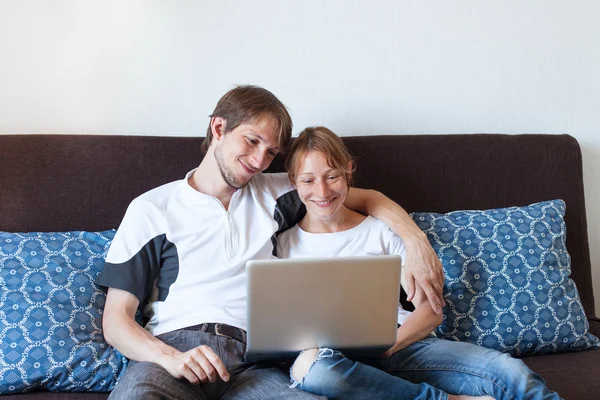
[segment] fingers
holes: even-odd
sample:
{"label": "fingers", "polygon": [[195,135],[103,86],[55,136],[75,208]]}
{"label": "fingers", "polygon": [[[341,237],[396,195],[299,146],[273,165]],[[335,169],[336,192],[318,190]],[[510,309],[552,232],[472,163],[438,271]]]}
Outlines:
{"label": "fingers", "polygon": [[[207,360],[210,364],[213,369],[218,375],[222,380],[227,382],[231,378],[223,362],[218,356],[210,347],[206,346],[201,346],[203,352]],[[216,374],[215,377],[216,380]]]}
{"label": "fingers", "polygon": [[223,362],[210,347],[203,345],[191,350],[181,355],[177,370],[179,377],[184,378],[194,384],[213,382],[219,377],[224,381],[228,381],[230,376]]}
{"label": "fingers", "polygon": [[415,293],[415,281],[412,273],[408,272],[404,273],[403,273],[405,288],[405,290],[407,294],[407,301],[412,301],[414,297]]}
{"label": "fingers", "polygon": [[196,363],[192,363],[199,369],[202,369],[202,371],[206,376],[206,380],[201,382],[206,384],[206,381],[212,383],[216,381],[217,375],[216,371],[212,363],[208,360],[207,355],[208,351],[213,352],[206,346],[201,346],[198,348],[201,355],[195,357]]}
{"label": "fingers", "polygon": [[424,293],[432,308],[436,314],[441,314],[443,306],[445,306],[445,302],[443,298],[443,293],[444,275],[441,263],[437,257],[429,258],[429,263],[422,261],[417,264],[405,264],[402,271],[402,283],[407,295],[407,301],[415,302],[416,290],[417,285],[422,288]]}
{"label": "fingers", "polygon": [[430,303],[432,308],[436,314],[441,314],[443,305],[443,299],[440,291],[434,290],[432,286],[428,285],[422,287]]}
{"label": "fingers", "polygon": [[195,384],[205,383],[208,382],[208,378],[201,367],[195,362],[188,362],[190,363],[181,364],[179,368],[180,377],[187,379],[190,383]]}

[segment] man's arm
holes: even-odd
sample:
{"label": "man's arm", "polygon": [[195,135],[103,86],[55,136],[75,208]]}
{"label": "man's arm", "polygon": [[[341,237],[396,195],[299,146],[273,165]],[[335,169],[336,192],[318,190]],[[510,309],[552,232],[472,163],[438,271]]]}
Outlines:
{"label": "man's arm", "polygon": [[407,258],[402,269],[402,278],[406,285],[407,296],[410,302],[415,296],[415,280],[423,289],[435,313],[440,314],[445,303],[442,295],[444,279],[443,270],[439,259],[427,239],[425,234],[420,230],[405,210],[390,199],[378,191],[355,188],[351,188],[344,205],[355,211],[370,215],[382,221],[399,236],[401,237],[405,245]]}
{"label": "man's arm", "polygon": [[137,324],[134,319],[139,302],[135,295],[123,290],[113,288],[109,288],[106,299],[103,317],[103,328],[106,341],[128,358],[142,362],[152,362],[161,366],[176,378],[184,378],[194,384],[201,383],[214,382],[219,375],[224,381],[229,381],[229,375],[221,359],[207,346],[199,346],[187,352],[183,353],[161,341]]}

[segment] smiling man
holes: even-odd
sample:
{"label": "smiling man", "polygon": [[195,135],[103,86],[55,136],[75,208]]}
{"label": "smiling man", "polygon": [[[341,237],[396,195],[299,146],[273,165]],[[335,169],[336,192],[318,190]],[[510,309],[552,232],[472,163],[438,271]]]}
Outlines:
{"label": "smiling man", "polygon": [[[126,372],[113,392],[110,398],[215,399],[223,398],[266,399],[307,399],[316,396],[288,387],[287,373],[269,365],[245,363],[244,359],[246,332],[246,261],[272,257],[274,234],[297,223],[297,195],[286,174],[262,174],[277,154],[287,149],[291,139],[292,123],[286,108],[271,92],[257,86],[240,86],[231,90],[220,99],[211,117],[203,149],[206,153],[199,166],[182,179],[153,189],[132,201],[118,230],[108,254],[105,267],[96,283],[108,288],[103,323],[105,340],[131,360]],[[432,303],[440,307],[443,278],[439,262],[423,236],[403,210],[380,193],[352,188],[345,205],[380,218],[405,238],[406,248],[424,269],[405,268],[430,291]],[[147,321],[144,329],[133,320],[139,308]]]}

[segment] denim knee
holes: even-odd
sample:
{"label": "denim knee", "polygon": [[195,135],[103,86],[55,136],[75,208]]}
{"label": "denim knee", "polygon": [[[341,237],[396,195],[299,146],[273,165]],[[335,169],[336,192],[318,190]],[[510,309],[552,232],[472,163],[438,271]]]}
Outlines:
{"label": "denim knee", "polygon": [[[304,373],[302,377],[298,377],[298,380],[294,375],[294,370],[303,354],[307,354],[304,350],[298,357],[290,369],[291,388],[298,388],[302,389],[305,382],[314,371],[315,365],[324,363],[329,365],[330,363],[334,363],[345,357],[343,355],[340,351],[327,348],[319,348],[313,360],[309,361],[310,365],[309,365],[306,373]],[[318,375],[322,377],[322,373]]]}

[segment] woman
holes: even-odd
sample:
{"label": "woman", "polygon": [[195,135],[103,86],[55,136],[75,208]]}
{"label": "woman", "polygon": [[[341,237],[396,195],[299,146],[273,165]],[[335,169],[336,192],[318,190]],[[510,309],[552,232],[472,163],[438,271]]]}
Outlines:
{"label": "woman", "polygon": [[[363,359],[359,362],[347,358],[338,351],[331,349],[311,349],[299,355],[291,370],[292,386],[333,399],[428,399],[561,399],[547,388],[542,378],[530,370],[522,361],[505,354],[471,344],[441,340],[430,334],[441,322],[441,317],[433,312],[421,289],[412,301],[416,309],[411,313],[399,307],[396,343],[380,358]],[[295,226],[278,237],[278,256],[282,258],[356,256],[371,254],[396,254],[405,256],[402,240],[376,219],[359,214],[343,206],[351,181],[355,163],[340,139],[326,127],[306,128],[293,144],[287,166],[289,176],[307,210],[305,217]]]}

